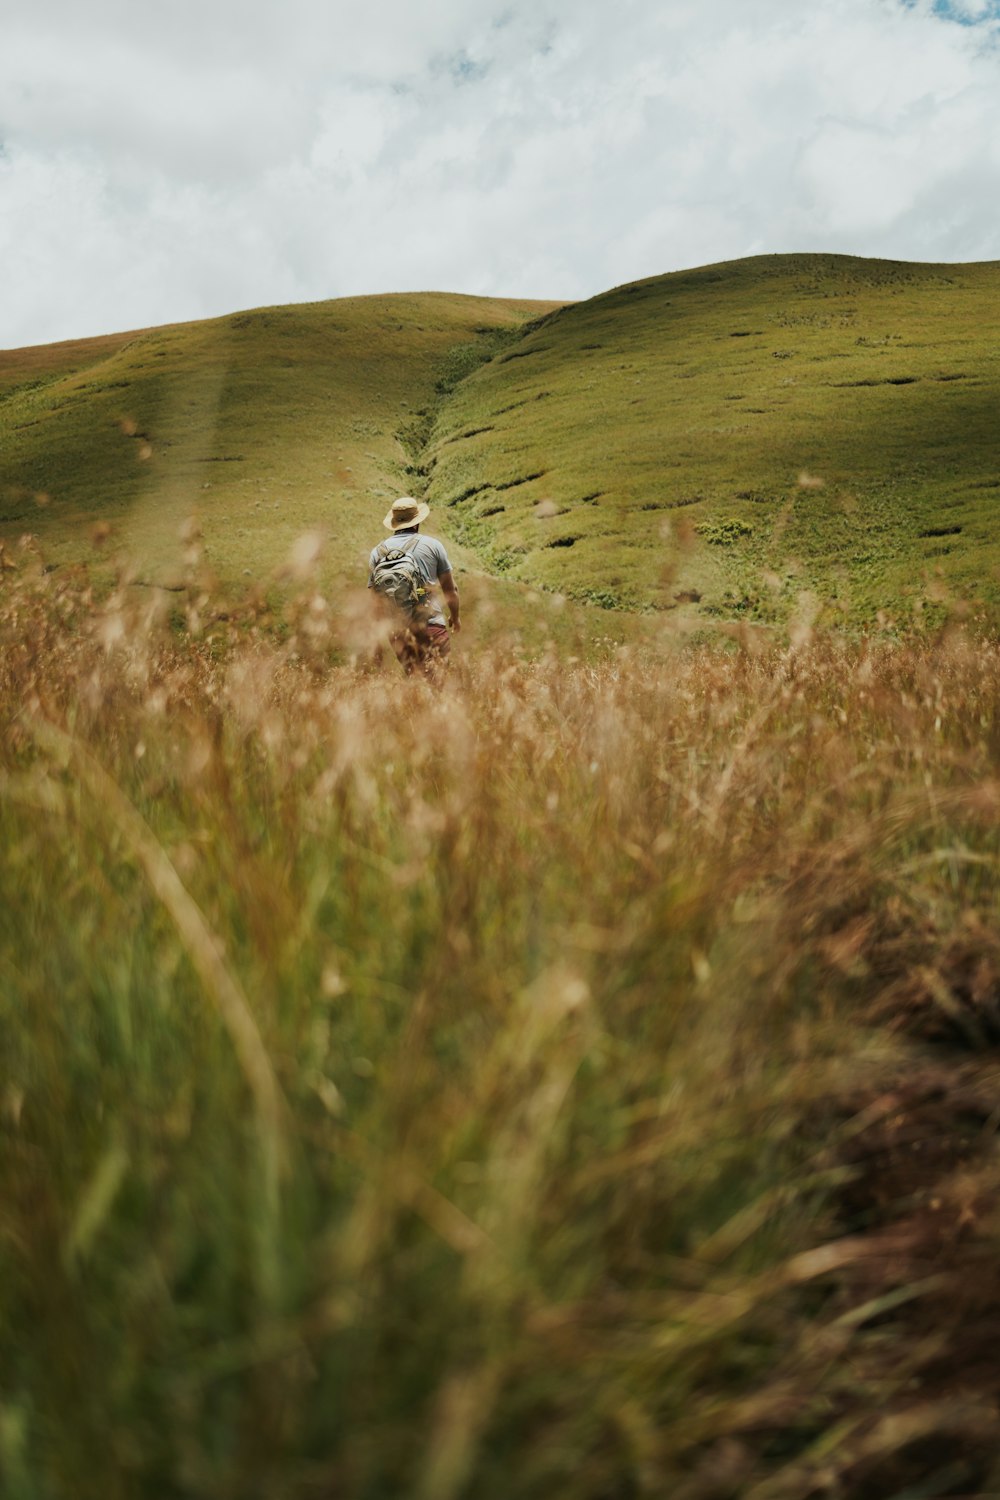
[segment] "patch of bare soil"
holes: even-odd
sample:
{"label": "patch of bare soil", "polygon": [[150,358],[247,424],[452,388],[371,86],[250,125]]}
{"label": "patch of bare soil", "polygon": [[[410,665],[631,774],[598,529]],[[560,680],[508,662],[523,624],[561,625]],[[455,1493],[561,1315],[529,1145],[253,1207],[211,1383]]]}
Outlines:
{"label": "patch of bare soil", "polygon": [[870,1410],[860,1418],[845,1410],[845,1440],[818,1477],[816,1495],[850,1496],[852,1500],[919,1500],[923,1497],[1000,1496],[1000,948],[1000,936],[980,917],[970,912],[952,935],[929,934],[922,962],[919,953],[894,952],[891,938],[879,956],[884,969],[897,975],[882,992],[875,1018],[914,1045],[913,1062],[880,1097],[844,1100],[845,1119],[853,1121],[834,1154],[852,1173],[839,1195],[838,1216],[845,1234],[863,1237],[868,1251],[842,1278],[836,1296],[847,1322],[858,1322],[866,1305],[865,1334],[851,1354],[853,1384],[870,1395]]}

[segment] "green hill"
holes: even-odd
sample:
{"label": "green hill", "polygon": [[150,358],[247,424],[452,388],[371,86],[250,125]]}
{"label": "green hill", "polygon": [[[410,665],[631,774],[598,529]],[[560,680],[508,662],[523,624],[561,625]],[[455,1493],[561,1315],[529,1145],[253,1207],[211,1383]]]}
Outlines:
{"label": "green hill", "polygon": [[262,310],[196,323],[0,355],[0,423],[4,459],[0,477],[0,535],[10,542],[26,532],[36,535],[48,560],[65,563],[90,554],[97,536],[157,581],[167,580],[180,564],[179,529],[194,512],[203,533],[205,559],[223,582],[269,576],[304,530],[319,528],[328,536],[331,571],[350,572],[377,534],[388,500],[408,484],[406,449],[399,437],[445,387],[519,333],[525,320],[546,313],[554,304],[430,294],[355,298],[319,304]]}
{"label": "green hill", "polygon": [[803,602],[824,621],[935,620],[958,600],[992,620],[1000,604],[1000,551],[993,513],[1000,491],[1000,359],[991,332],[1000,265],[934,266],[804,254],[762,257],[659,277],[568,306],[431,294],[361,298],[253,312],[196,324],[0,356],[0,538],[36,533],[50,561],[68,561],[89,551],[94,529],[160,582],[179,564],[178,527],[196,510],[208,563],[225,582],[271,575],[302,531],[318,527],[328,535],[327,580],[355,574],[392,493],[425,492],[435,509],[434,527],[457,543],[459,564],[609,608],[670,614],[690,627],[722,619],[784,620]]}
{"label": "green hill", "polygon": [[899,612],[949,593],[997,607],[1000,555],[995,509],[1000,492],[1000,359],[991,331],[1000,288],[1000,265],[930,266],[813,255],[763,257],[655,278],[555,312],[536,330],[463,384],[441,414],[428,455],[429,498],[455,510],[459,534],[488,553],[496,567],[512,576],[612,605],[672,607],[688,593],[703,596],[689,611],[777,618],[810,588],[827,617],[869,618],[880,609]]}

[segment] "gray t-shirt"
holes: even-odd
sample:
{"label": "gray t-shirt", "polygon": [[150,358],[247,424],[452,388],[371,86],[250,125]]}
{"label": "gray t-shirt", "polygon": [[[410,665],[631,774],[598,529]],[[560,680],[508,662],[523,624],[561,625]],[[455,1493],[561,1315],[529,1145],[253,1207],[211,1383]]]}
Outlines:
{"label": "gray t-shirt", "polygon": [[435,538],[410,532],[402,532],[388,537],[371,551],[368,587],[372,587],[372,572],[378,559],[379,549],[387,545],[398,547],[412,554],[429,589],[434,590],[428,597],[428,606],[431,612],[427,618],[429,624],[445,624],[445,618],[439,603],[435,586],[441,575],[451,571],[451,565],[443,544]]}

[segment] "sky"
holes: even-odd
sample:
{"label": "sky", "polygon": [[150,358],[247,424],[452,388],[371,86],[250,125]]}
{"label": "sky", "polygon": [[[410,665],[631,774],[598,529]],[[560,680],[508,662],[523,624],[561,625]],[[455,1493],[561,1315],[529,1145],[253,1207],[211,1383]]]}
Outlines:
{"label": "sky", "polygon": [[1000,260],[1000,0],[409,0],[20,0],[0,0],[0,348],[99,334],[277,304],[385,291],[430,290],[558,299],[582,298],[644,276],[763,252],[826,251],[925,261]]}

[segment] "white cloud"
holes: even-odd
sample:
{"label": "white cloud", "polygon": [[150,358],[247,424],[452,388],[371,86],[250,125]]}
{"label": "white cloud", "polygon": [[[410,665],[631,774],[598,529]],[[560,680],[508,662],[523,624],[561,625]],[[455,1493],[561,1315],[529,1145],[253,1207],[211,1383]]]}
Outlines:
{"label": "white cloud", "polygon": [[0,249],[4,266],[0,342],[4,346],[212,314],[264,303],[419,287],[516,295],[583,296],[637,276],[763,250],[824,249],[942,260],[1000,257],[1000,235],[992,208],[1000,193],[1000,60],[996,0],[950,0],[951,20],[938,0],[820,0],[811,8],[785,0],[617,0],[367,0],[238,0],[89,0],[36,0],[7,31],[0,64]]}

